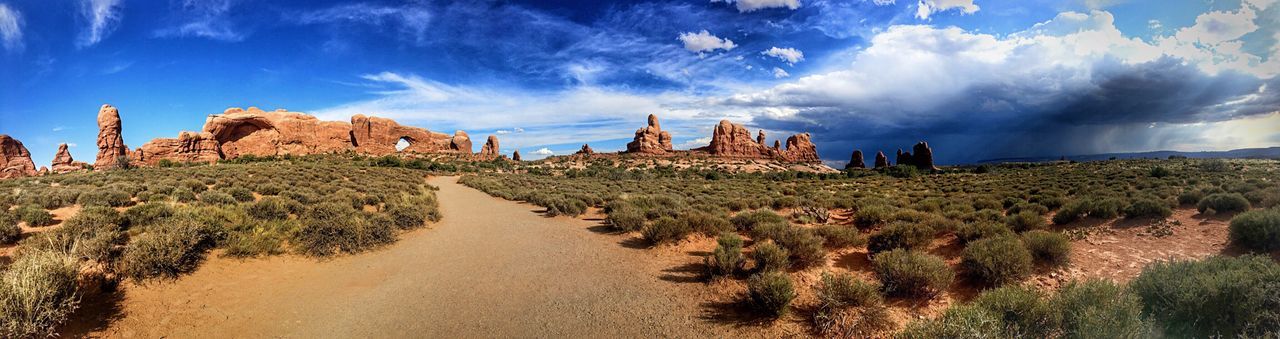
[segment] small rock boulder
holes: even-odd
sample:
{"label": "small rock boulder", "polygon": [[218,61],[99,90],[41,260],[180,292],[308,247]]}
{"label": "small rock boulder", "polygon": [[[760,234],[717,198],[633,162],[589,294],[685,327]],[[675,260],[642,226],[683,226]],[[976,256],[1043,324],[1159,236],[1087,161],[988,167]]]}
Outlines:
{"label": "small rock boulder", "polygon": [[37,175],[38,172],[29,152],[19,140],[13,138],[8,135],[0,134],[0,179],[17,178]]}
{"label": "small rock boulder", "polygon": [[576,153],[575,151],[575,155],[592,155],[595,153],[593,149],[587,144],[584,144]]}

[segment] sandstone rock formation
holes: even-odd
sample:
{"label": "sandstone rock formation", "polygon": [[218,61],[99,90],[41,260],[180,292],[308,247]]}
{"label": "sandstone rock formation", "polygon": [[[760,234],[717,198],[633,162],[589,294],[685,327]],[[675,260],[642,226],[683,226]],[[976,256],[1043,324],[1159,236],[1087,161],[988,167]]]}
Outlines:
{"label": "sandstone rock formation", "polygon": [[864,160],[864,154],[859,150],[854,150],[851,156],[851,161],[844,167],[847,169],[860,168],[866,168]]}
{"label": "sandstone rock formation", "polygon": [[0,134],[0,179],[14,178],[32,176],[37,175],[37,170],[29,152],[21,142],[5,134]]}
{"label": "sandstone rock formation", "polygon": [[934,163],[932,151],[927,142],[921,141],[912,147],[915,154],[912,157],[913,163],[911,164],[918,168],[928,170],[933,170],[937,169]]}
{"label": "sandstone rock formation", "polygon": [[766,134],[764,130],[759,130],[757,137],[757,143],[761,145],[765,145],[766,138]]}
{"label": "sandstone rock formation", "polygon": [[69,152],[68,145],[65,143],[60,144],[57,152],[51,164],[51,171],[54,173],[65,173],[84,169],[86,164],[82,162],[75,161]]}
{"label": "sandstone rock formation", "polygon": [[299,155],[343,152],[353,149],[351,125],[343,122],[322,121],[312,115],[286,111],[282,109],[267,113],[253,106],[245,110],[238,108],[229,108],[222,114],[209,115],[203,131],[210,134],[219,144],[225,158],[229,159],[249,154],[257,156],[272,156],[290,154]]}
{"label": "sandstone rock formation", "polygon": [[657,115],[650,114],[648,117],[648,125],[636,131],[633,141],[627,144],[627,153],[656,154],[665,154],[673,150],[670,133],[661,130]]}
{"label": "sandstone rock formation", "polygon": [[914,163],[911,153],[907,152],[904,152],[900,149],[898,149],[896,155],[894,163],[900,165],[909,165]]}
{"label": "sandstone rock formation", "polygon": [[874,166],[876,169],[887,167],[890,165],[886,156],[883,151],[879,151],[876,155]]}
{"label": "sandstone rock formation", "polygon": [[493,135],[487,137],[486,143],[482,147],[481,151],[477,155],[478,158],[483,159],[494,159],[500,157],[499,148],[499,142],[497,137]]}
{"label": "sandstone rock formation", "polygon": [[97,117],[97,121],[99,129],[97,144],[99,150],[93,167],[97,170],[103,170],[117,168],[123,166],[121,160],[128,162],[128,147],[124,144],[121,133],[122,129],[122,123],[117,108],[105,103],[100,109]]}
{"label": "sandstone rock formation", "polygon": [[[357,152],[364,154],[377,155],[386,155],[398,152],[433,153],[455,151],[451,136],[443,133],[433,132],[423,128],[401,125],[390,119],[367,116],[358,114],[352,116],[350,130],[351,139]],[[404,139],[410,146],[398,151],[396,144]],[[465,152],[471,153],[469,138],[467,138]]]}
{"label": "sandstone rock formation", "polygon": [[44,166],[41,166],[37,171],[37,175],[41,176],[48,175],[51,173],[49,168]]}
{"label": "sandstone rock formation", "polygon": [[810,134],[804,133],[793,135],[787,138],[786,148],[783,149],[780,141],[776,139],[772,148],[765,145],[764,131],[760,131],[755,139],[751,138],[749,131],[744,127],[723,119],[714,129],[711,144],[698,150],[707,152],[716,157],[737,158],[773,159],[791,162],[820,162],[815,146],[812,142]]}
{"label": "sandstone rock formation", "polygon": [[154,139],[140,147],[134,152],[134,156],[139,163],[156,166],[161,160],[167,160],[178,163],[194,162],[203,163],[214,163],[223,158],[220,144],[216,141],[211,133],[199,133],[187,131],[182,131],[177,138],[160,138]]}
{"label": "sandstone rock formation", "polygon": [[584,144],[580,149],[579,151],[575,152],[575,155],[591,155],[595,154],[594,150],[587,144]]}
{"label": "sandstone rock formation", "polygon": [[515,150],[512,155],[512,159],[515,161],[522,161],[522,159],[518,150]]}
{"label": "sandstone rock formation", "polygon": [[460,130],[456,130],[453,136],[450,140],[450,145],[449,150],[456,152],[464,152],[468,154],[472,152],[472,143],[470,139],[468,134],[464,131]]}
{"label": "sandstone rock formation", "polygon": [[820,160],[816,149],[816,145],[812,143],[810,133],[804,133],[793,135],[787,139],[786,148],[781,154],[782,159],[791,162],[819,162]]}

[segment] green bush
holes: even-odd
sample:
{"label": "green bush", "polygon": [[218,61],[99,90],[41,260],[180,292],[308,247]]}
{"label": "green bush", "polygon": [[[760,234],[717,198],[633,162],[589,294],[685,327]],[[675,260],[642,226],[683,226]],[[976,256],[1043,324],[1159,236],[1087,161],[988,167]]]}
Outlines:
{"label": "green bush", "polygon": [[964,244],[981,239],[1012,235],[1013,233],[1008,227],[1001,223],[989,222],[975,222],[965,224],[955,231],[956,236],[960,243]]}
{"label": "green bush", "polygon": [[866,243],[867,239],[860,234],[857,229],[843,225],[827,224],[815,228],[814,231],[820,236],[825,239],[825,246],[833,248],[842,248],[860,246]]}
{"label": "green bush", "polygon": [[18,225],[18,218],[6,210],[0,210],[0,244],[10,244],[17,241],[21,235],[21,229]]}
{"label": "green bush", "polygon": [[1171,175],[1174,173],[1170,170],[1162,166],[1155,166],[1150,169],[1149,174],[1151,177],[1160,178],[1166,177]]}
{"label": "green bush", "polygon": [[288,219],[290,212],[290,207],[287,199],[276,197],[265,197],[257,202],[246,204],[245,211],[252,217],[261,220],[279,220]]}
{"label": "green bush", "polygon": [[16,211],[20,219],[28,225],[28,227],[37,227],[50,225],[54,223],[54,219],[52,215],[40,206],[34,205],[24,205]]}
{"label": "green bush", "polygon": [[816,292],[820,304],[839,307],[855,307],[878,306],[883,302],[878,286],[855,278],[852,274],[846,273],[832,274],[828,272],[824,272]]}
{"label": "green bush", "polygon": [[83,206],[97,206],[120,207],[126,206],[131,203],[131,194],[123,191],[107,188],[101,188],[82,193],[76,201]]}
{"label": "green bush", "polygon": [[717,240],[717,246],[711,255],[705,258],[704,262],[707,267],[708,274],[713,277],[722,276],[730,276],[742,269],[745,259],[742,253],[743,239],[736,234],[725,232]]}
{"label": "green bush", "polygon": [[1158,200],[1147,198],[1136,199],[1132,204],[1125,208],[1124,213],[1125,217],[1129,219],[1146,217],[1163,218],[1167,218],[1172,215],[1172,211],[1168,204]]}
{"label": "green bush", "polygon": [[766,241],[756,244],[752,253],[752,257],[758,270],[765,271],[780,271],[784,270],[790,266],[790,253],[784,248],[771,241]]}
{"label": "green bush", "polygon": [[1128,292],[1125,288],[1107,280],[1087,280],[1071,282],[1059,289],[1056,296],[1050,301],[1050,305],[1060,313],[1061,332],[1064,338],[1148,338],[1153,336],[1151,325],[1142,318],[1142,304],[1137,296]]}
{"label": "green bush", "polygon": [[220,191],[206,191],[199,195],[201,202],[211,205],[227,205],[234,204],[237,202],[235,198],[230,195]]}
{"label": "green bush", "polygon": [[1008,216],[1005,221],[1009,228],[1016,232],[1022,232],[1042,229],[1046,226],[1044,220],[1040,213],[1030,210],[1024,210]]}
{"label": "green bush", "polygon": [[731,218],[731,222],[738,230],[750,232],[758,225],[774,223],[787,223],[786,218],[770,210],[755,210],[740,213]]}
{"label": "green bush", "polygon": [[777,317],[786,313],[791,302],[796,296],[791,280],[785,273],[777,271],[765,271],[751,277],[748,281],[748,296],[755,309],[769,316]]}
{"label": "green bush", "polygon": [[1070,261],[1071,244],[1067,236],[1059,233],[1041,230],[1024,232],[1022,235],[1023,241],[1032,256],[1036,261],[1054,266],[1061,266],[1066,264]]}
{"label": "green bush", "polygon": [[168,204],[162,203],[148,203],[130,208],[124,212],[124,217],[128,222],[131,227],[139,227],[149,225],[154,222],[173,215],[174,211]]}
{"label": "green bush", "polygon": [[891,207],[880,205],[869,205],[861,208],[856,211],[853,217],[856,226],[863,228],[866,228],[881,224],[888,221],[893,215],[893,211]]}
{"label": "green bush", "polygon": [[24,250],[22,254],[0,274],[0,337],[11,338],[29,338],[52,337],[59,324],[65,321],[78,305],[77,286],[78,264],[74,257],[54,251],[42,250]]}
{"label": "green bush", "polygon": [[692,231],[688,224],[679,220],[669,217],[663,217],[656,220],[649,226],[641,230],[642,235],[650,244],[655,245],[668,242],[677,242],[683,239]]}
{"label": "green bush", "polygon": [[894,296],[921,297],[933,297],[947,288],[954,279],[954,274],[942,258],[916,251],[901,249],[896,249],[878,254],[873,257],[873,268],[886,294]]}
{"label": "green bush", "polygon": [[1150,264],[1130,283],[1130,287],[1143,303],[1144,314],[1158,321],[1168,333],[1188,337],[1267,337],[1276,335],[1280,329],[1280,265],[1265,256],[1226,257],[1220,256],[1197,261],[1164,261]]}
{"label": "green bush", "polygon": [[615,229],[622,232],[627,232],[638,231],[642,229],[646,220],[644,213],[638,209],[633,207],[612,209],[608,214],[607,219],[608,223]]}
{"label": "green bush", "polygon": [[1031,273],[1032,265],[1032,259],[1030,251],[1016,238],[1011,236],[1000,236],[977,240],[967,245],[962,254],[961,266],[973,277],[977,280],[984,283],[997,286],[1022,280]]}
{"label": "green bush", "polygon": [[315,206],[301,218],[301,226],[294,234],[291,242],[301,253],[313,256],[329,256],[341,253],[354,253],[394,241],[391,220],[385,223],[367,222],[361,213],[346,204],[335,202],[326,202]]}
{"label": "green bush", "polygon": [[1253,251],[1266,252],[1280,249],[1280,209],[1270,209],[1245,212],[1233,217],[1229,226],[1229,239],[1234,244]]}
{"label": "green bush", "polygon": [[1035,287],[1019,285],[1009,285],[984,292],[972,301],[972,305],[994,315],[1002,324],[1001,336],[1009,338],[1050,338],[1059,324],[1059,315],[1049,304],[1048,300]]}
{"label": "green bush", "polygon": [[939,318],[930,320],[916,321],[909,324],[895,337],[905,339],[932,338],[1003,338],[999,335],[1007,330],[999,317],[981,308],[970,305],[961,305],[948,308]]}
{"label": "green bush", "polygon": [[826,252],[823,246],[824,239],[808,229],[792,227],[775,240],[789,252],[791,263],[800,267],[807,267],[824,264]]}
{"label": "green bush", "polygon": [[1197,209],[1200,213],[1205,214],[1225,213],[1234,212],[1240,212],[1248,210],[1251,206],[1247,199],[1240,194],[1236,193],[1217,193],[1206,196],[1197,203]]}
{"label": "green bush", "polygon": [[906,222],[894,222],[884,227],[877,233],[871,236],[867,244],[868,252],[873,255],[882,252],[900,248],[909,249],[924,249],[932,239],[934,234],[934,230],[922,224]]}
{"label": "green bush", "polygon": [[687,211],[681,214],[678,218],[689,227],[692,231],[701,233],[708,236],[714,236],[723,232],[732,231],[736,228],[724,217],[701,211]]}
{"label": "green bush", "polygon": [[255,200],[253,192],[246,188],[242,187],[232,187],[222,190],[226,193],[232,197],[239,202],[247,202]]}
{"label": "green bush", "polygon": [[121,262],[122,274],[138,282],[147,278],[156,277],[175,278],[180,274],[194,269],[203,258],[205,251],[213,245],[212,233],[201,222],[189,217],[172,217],[159,222],[157,226],[133,238],[125,249]]}

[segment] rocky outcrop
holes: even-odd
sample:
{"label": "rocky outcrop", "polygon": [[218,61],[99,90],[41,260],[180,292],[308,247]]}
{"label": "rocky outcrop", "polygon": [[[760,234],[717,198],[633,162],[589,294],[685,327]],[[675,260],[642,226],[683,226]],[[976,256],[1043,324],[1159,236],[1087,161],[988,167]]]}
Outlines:
{"label": "rocky outcrop", "polygon": [[37,171],[37,175],[40,176],[48,175],[51,173],[49,168],[44,166],[41,166]]}
{"label": "rocky outcrop", "polygon": [[[390,119],[368,116],[358,114],[351,117],[351,139],[358,153],[373,155],[387,155],[399,152],[430,153],[453,152],[459,150],[454,148],[452,137],[443,133],[433,132],[423,128],[401,125]],[[406,141],[409,146],[397,151],[397,144],[402,140]],[[471,153],[468,137],[465,152]]]}
{"label": "rocky outcrop", "polygon": [[57,152],[51,164],[51,171],[54,173],[65,173],[85,169],[87,163],[75,161],[69,151],[67,143],[60,144]]}
{"label": "rocky outcrop", "polygon": [[887,157],[882,151],[878,151],[876,155],[874,166],[875,169],[884,168],[890,166]]}
{"label": "rocky outcrop", "polygon": [[283,110],[265,112],[253,106],[245,110],[238,108],[229,108],[222,114],[209,115],[203,130],[218,142],[225,157],[229,159],[245,155],[265,156],[318,154],[343,152],[355,149],[351,139],[351,127],[348,123],[332,121],[322,121],[311,115]]}
{"label": "rocky outcrop", "polygon": [[29,152],[19,140],[13,138],[8,135],[0,134],[0,179],[24,177],[37,175],[37,170]]}
{"label": "rocky outcrop", "polygon": [[522,161],[522,159],[518,150],[515,150],[512,155],[512,159],[515,161]]}
{"label": "rocky outcrop", "polygon": [[744,127],[722,119],[713,130],[713,134],[710,145],[697,150],[708,152],[715,157],[736,158],[772,159],[790,162],[820,162],[816,149],[816,145],[812,143],[810,134],[804,133],[793,135],[787,138],[786,146],[784,150],[780,141],[776,139],[772,148],[768,147],[765,143],[765,131],[759,131],[756,138],[752,139],[748,130]]}
{"label": "rocky outcrop", "polygon": [[482,146],[481,150],[477,155],[478,158],[487,160],[499,158],[500,157],[499,148],[499,141],[497,137],[493,135],[487,137],[486,143]]}
{"label": "rocky outcrop", "polygon": [[461,130],[456,130],[453,136],[450,140],[450,146],[448,150],[455,152],[463,152],[468,153],[472,152],[472,147],[473,145],[467,133]]}
{"label": "rocky outcrop", "polygon": [[223,158],[221,147],[212,134],[207,132],[201,133],[182,131],[177,138],[160,138],[154,139],[137,149],[133,154],[139,163],[147,165],[156,165],[164,160],[180,163],[214,163]]}
{"label": "rocky outcrop", "polygon": [[757,143],[761,145],[765,145],[766,139],[766,134],[764,130],[759,130],[758,132],[757,139]]}
{"label": "rocky outcrop", "polygon": [[845,167],[845,169],[856,169],[866,168],[864,160],[864,154],[859,150],[854,150],[852,154],[849,163]]}
{"label": "rocky outcrop", "polygon": [[913,148],[912,165],[916,166],[917,168],[929,170],[936,170],[937,168],[934,163],[932,151],[927,142],[921,141],[914,145]]}
{"label": "rocky outcrop", "polygon": [[812,143],[810,133],[801,133],[788,137],[786,144],[786,149],[779,155],[785,160],[791,162],[819,162],[820,160],[816,149],[816,145]]}
{"label": "rocky outcrop", "polygon": [[595,152],[588,144],[584,144],[576,153],[575,151],[575,155],[591,155],[595,154]]}
{"label": "rocky outcrop", "polygon": [[105,103],[100,109],[97,118],[99,130],[98,138],[96,143],[99,150],[96,157],[94,165],[95,170],[101,170],[112,169],[126,166],[128,161],[128,149],[122,138],[122,122],[117,108]]}
{"label": "rocky outcrop", "polygon": [[650,114],[648,117],[648,125],[636,131],[633,141],[627,144],[627,153],[654,154],[665,154],[673,150],[670,133],[661,130],[657,115]]}

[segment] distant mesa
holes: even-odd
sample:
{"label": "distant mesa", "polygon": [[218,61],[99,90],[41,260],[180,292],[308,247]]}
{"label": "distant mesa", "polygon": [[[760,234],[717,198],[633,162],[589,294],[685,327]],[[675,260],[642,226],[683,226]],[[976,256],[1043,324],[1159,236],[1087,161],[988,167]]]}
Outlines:
{"label": "distant mesa", "polygon": [[591,155],[595,154],[595,151],[587,144],[583,144],[583,146],[578,151],[573,154],[577,155]]}
{"label": "distant mesa", "polygon": [[[357,114],[351,118],[350,132],[351,140],[357,153],[376,155],[385,155],[397,153],[396,145],[402,140],[407,142],[408,146],[399,152],[424,153],[455,152],[462,150],[470,151],[470,138],[463,131],[461,136],[465,141],[454,142],[454,137],[447,134],[437,132],[433,132],[423,128],[408,126],[403,126],[390,119],[366,116],[361,114]],[[465,148],[454,148],[459,144],[465,144]]]}
{"label": "distant mesa", "polygon": [[775,140],[773,147],[768,147],[765,143],[765,133],[761,129],[754,140],[747,128],[726,120],[721,120],[714,129],[710,145],[696,150],[705,151],[716,157],[729,158],[764,159],[772,159],[786,162],[807,163],[813,163],[820,162],[815,144],[812,144],[810,133],[802,133],[790,136],[786,140],[786,148],[782,149],[780,140]]}
{"label": "distant mesa", "polygon": [[29,152],[20,141],[4,134],[0,134],[0,179],[17,178],[37,175],[38,172]]}

